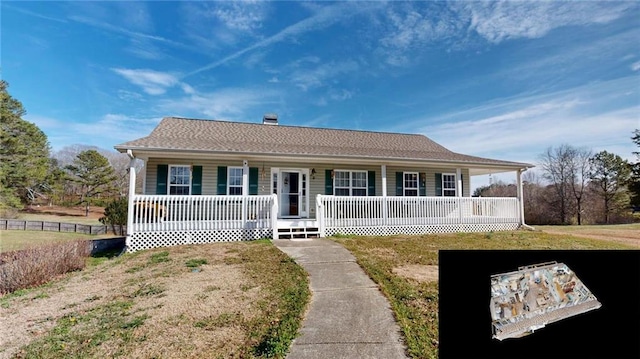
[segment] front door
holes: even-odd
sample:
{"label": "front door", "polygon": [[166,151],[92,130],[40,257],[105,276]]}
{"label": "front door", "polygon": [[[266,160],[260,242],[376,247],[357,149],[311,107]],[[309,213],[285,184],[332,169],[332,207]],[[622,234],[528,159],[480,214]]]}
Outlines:
{"label": "front door", "polygon": [[276,192],[278,196],[280,211],[280,216],[284,218],[291,217],[308,217],[308,213],[307,208],[308,204],[307,193],[307,170],[290,170],[280,170],[276,176],[278,189]]}

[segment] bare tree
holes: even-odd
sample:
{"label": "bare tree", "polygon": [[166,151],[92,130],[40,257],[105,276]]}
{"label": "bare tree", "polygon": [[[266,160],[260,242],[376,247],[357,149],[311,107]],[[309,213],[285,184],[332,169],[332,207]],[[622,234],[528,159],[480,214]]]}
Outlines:
{"label": "bare tree", "polygon": [[569,222],[572,204],[572,183],[575,178],[573,165],[576,151],[573,147],[567,144],[563,144],[557,147],[549,147],[540,157],[540,164],[543,170],[543,176],[550,184],[554,191],[554,196],[550,199],[552,207],[556,209],[561,223],[565,224]]}
{"label": "bare tree", "polygon": [[588,184],[590,169],[590,159],[592,155],[592,150],[585,148],[571,148],[569,158],[571,167],[569,173],[570,179],[569,177],[571,191],[575,200],[577,220],[579,226],[582,224],[582,213],[583,209],[582,206],[584,197]]}

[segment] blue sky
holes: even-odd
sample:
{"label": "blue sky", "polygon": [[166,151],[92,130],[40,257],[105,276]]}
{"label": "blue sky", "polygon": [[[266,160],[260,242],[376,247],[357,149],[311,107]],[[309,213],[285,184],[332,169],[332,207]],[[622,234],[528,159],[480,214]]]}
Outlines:
{"label": "blue sky", "polygon": [[[76,143],[107,147],[147,135],[164,115],[250,122],[260,122],[264,113],[277,112],[281,124],[424,134],[454,151],[485,157],[535,163],[545,148],[563,143],[610,151],[632,160],[631,132],[640,126],[640,3],[636,1],[582,2],[426,2],[256,2],[24,2],[4,1],[0,3],[2,20],[1,77],[10,83],[9,92],[23,103],[28,113],[24,118],[37,124],[47,135],[54,151]],[[474,187],[484,183],[487,178],[474,180]]]}

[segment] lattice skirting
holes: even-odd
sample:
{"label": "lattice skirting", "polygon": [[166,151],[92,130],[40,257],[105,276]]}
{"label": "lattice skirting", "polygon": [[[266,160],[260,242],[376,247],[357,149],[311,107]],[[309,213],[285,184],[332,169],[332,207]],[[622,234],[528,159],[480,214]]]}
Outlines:
{"label": "lattice skirting", "polygon": [[355,227],[325,228],[325,236],[331,236],[337,234],[350,235],[379,236],[405,234],[410,235],[430,234],[443,233],[470,232],[478,232],[501,231],[515,230],[519,227],[519,223],[497,223],[493,224],[449,224],[427,225],[391,226],[365,227]]}
{"label": "lattice skirting", "polygon": [[212,230],[170,231],[140,232],[133,234],[127,250],[129,252],[134,252],[140,250],[168,246],[219,242],[242,241],[268,238],[271,239],[273,234],[272,229],[237,229],[233,230]]}

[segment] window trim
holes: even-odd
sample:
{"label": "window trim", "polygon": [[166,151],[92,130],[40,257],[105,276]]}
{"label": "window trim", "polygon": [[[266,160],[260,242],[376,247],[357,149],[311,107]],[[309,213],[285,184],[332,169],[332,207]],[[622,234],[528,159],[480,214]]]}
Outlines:
{"label": "window trim", "polygon": [[241,170],[242,176],[243,178],[244,174],[244,168],[241,166],[228,166],[227,169],[227,185],[226,194],[231,196],[230,192],[231,188],[240,188],[241,192],[240,194],[235,194],[238,195],[243,195],[244,190],[244,186],[242,181],[240,185],[231,185],[231,174],[233,170],[237,169]]}
{"label": "window trim", "polygon": [[[442,191],[441,196],[446,197],[456,197],[457,195],[457,177],[456,173],[442,173],[441,175],[442,181],[441,185],[442,187]],[[445,188],[445,180],[446,176],[451,176],[453,177],[453,181],[454,187],[452,188]],[[445,195],[445,192],[451,193],[451,191],[453,191],[453,195]]]}
{"label": "window trim", "polygon": [[[408,196],[406,191],[409,190],[415,190],[416,192],[415,198],[420,196],[420,183],[419,185],[420,178],[420,174],[419,172],[411,171],[406,171],[404,172],[403,173],[402,183],[403,193],[403,197],[415,197],[411,195]],[[406,182],[406,175],[415,175],[416,177],[416,187],[407,187],[405,186]]]}
{"label": "window trim", "polygon": [[[175,194],[171,194],[171,187],[187,187],[188,191],[187,195],[191,195],[191,191],[193,176],[193,171],[191,165],[173,164],[169,164],[167,174],[167,195],[177,195]],[[171,177],[172,169],[176,168],[180,168],[180,167],[188,169],[189,177],[189,184],[171,184]]]}
{"label": "window trim", "polygon": [[[349,191],[349,197],[353,197],[353,189],[360,190],[365,190],[365,195],[357,197],[364,197],[369,195],[368,191],[369,187],[368,170],[361,170],[339,169],[334,169],[333,182],[333,194],[335,195],[337,189],[343,189],[341,190],[348,189]],[[349,173],[348,183],[348,187],[340,186],[341,187],[336,186],[336,178],[338,172],[344,172]],[[353,187],[353,173],[364,173],[365,185],[364,187]]]}

